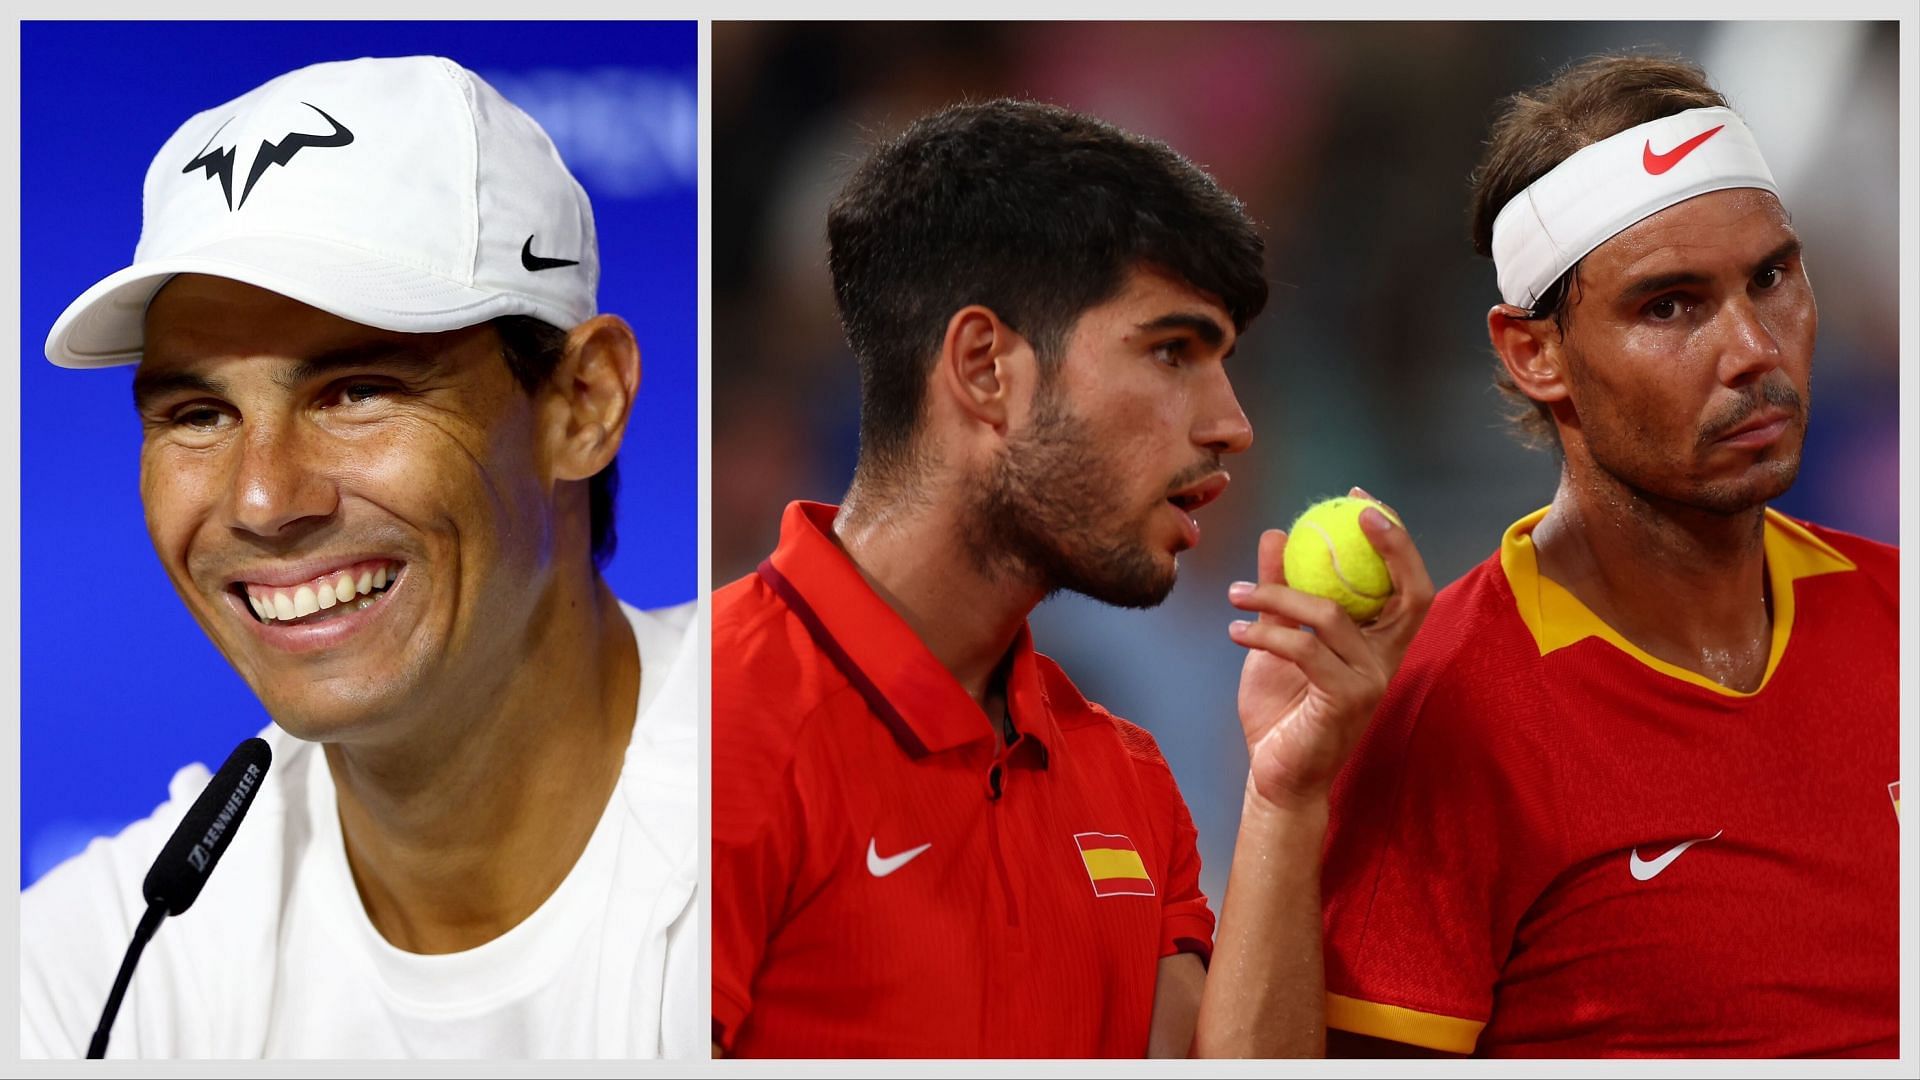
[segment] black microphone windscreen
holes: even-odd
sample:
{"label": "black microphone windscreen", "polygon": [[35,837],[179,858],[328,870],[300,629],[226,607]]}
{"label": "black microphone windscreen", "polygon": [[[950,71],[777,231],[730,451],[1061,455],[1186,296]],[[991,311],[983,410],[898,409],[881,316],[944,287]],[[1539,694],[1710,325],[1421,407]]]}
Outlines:
{"label": "black microphone windscreen", "polygon": [[162,904],[169,915],[178,916],[190,907],[241,823],[272,761],[269,745],[258,737],[245,740],[235,749],[185,815],[152,866],[143,883],[143,895],[149,904]]}

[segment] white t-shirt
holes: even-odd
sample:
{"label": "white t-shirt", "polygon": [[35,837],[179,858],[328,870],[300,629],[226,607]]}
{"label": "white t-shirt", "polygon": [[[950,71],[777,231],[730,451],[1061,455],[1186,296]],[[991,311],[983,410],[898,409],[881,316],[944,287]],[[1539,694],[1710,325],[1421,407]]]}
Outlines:
{"label": "white t-shirt", "polygon": [[[584,850],[561,884],[532,915],[496,939],[458,954],[424,955],[397,950],[369,922],[347,866],[330,771],[319,747],[268,728],[275,760],[248,816],[191,910],[164,921],[140,961],[112,1032],[108,1057],[705,1057],[710,1037],[709,1002],[697,976],[697,661],[695,604],[647,612],[623,605],[638,642],[642,671],[635,727],[618,784]],[[84,1054],[136,923],[144,910],[140,884],[157,853],[211,776],[203,764],[176,773],[165,805],[111,839],[98,839],[21,895],[21,1051],[24,1057],[81,1058]]]}

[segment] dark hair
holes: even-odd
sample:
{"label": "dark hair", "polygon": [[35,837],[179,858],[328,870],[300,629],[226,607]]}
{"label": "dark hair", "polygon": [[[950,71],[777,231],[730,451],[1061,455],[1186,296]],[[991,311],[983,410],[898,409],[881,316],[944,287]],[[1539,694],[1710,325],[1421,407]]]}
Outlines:
{"label": "dark hair", "polygon": [[[1505,98],[1490,133],[1484,154],[1471,179],[1471,238],[1476,253],[1491,258],[1493,225],[1500,210],[1526,188],[1581,148],[1652,120],[1692,109],[1728,105],[1698,66],[1678,57],[1641,54],[1614,54],[1595,57],[1563,68],[1544,84]],[[1514,407],[1510,417],[1523,441],[1557,446],[1557,432],[1549,407],[1522,394],[1502,365],[1495,364],[1495,385]],[[1542,292],[1530,313],[1531,318],[1551,318],[1563,335],[1573,302],[1578,297],[1578,262]]]}
{"label": "dark hair", "polygon": [[908,460],[934,356],[952,313],[969,304],[982,304],[1030,340],[1049,374],[1080,313],[1116,295],[1132,268],[1151,264],[1218,298],[1241,330],[1268,300],[1261,237],[1239,201],[1165,144],[1052,105],[1004,99],[954,106],[922,118],[872,151],[835,198],[828,215],[829,263],[843,328],[861,372],[860,460],[862,469],[888,470]]}
{"label": "dark hair", "polygon": [[[550,379],[564,354],[567,332],[536,317],[525,315],[495,317],[491,322],[499,338],[503,356],[510,370],[525,391],[532,394]],[[617,545],[614,515],[615,498],[618,488],[618,462],[616,457],[588,481],[591,551],[595,566],[603,568],[613,555]]]}

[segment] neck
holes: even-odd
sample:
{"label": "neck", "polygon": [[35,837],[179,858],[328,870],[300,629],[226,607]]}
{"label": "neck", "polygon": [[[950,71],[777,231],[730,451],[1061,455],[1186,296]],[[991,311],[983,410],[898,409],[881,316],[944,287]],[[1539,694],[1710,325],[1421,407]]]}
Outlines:
{"label": "neck", "polygon": [[1771,617],[1763,547],[1764,505],[1725,515],[1675,503],[1635,490],[1588,463],[1576,466],[1569,457],[1552,508],[1532,533],[1541,573],[1566,588],[1611,627],[1651,655],[1739,690],[1754,690],[1763,676],[1771,642]]}
{"label": "neck", "polygon": [[371,922],[397,947],[419,953],[461,952],[499,936],[529,916],[558,887],[583,851],[617,784],[634,720],[640,672],[633,633],[610,590],[589,567],[539,605],[523,638],[527,650],[464,684],[420,713],[432,717],[394,741],[326,744],[350,868]]}
{"label": "neck", "polygon": [[1027,617],[1045,596],[1045,587],[1006,570],[984,565],[965,545],[967,506],[963,498],[891,499],[856,478],[834,522],[834,537],[870,586],[904,620],[937,659],[998,724],[998,713],[986,707],[999,699],[997,673]]}

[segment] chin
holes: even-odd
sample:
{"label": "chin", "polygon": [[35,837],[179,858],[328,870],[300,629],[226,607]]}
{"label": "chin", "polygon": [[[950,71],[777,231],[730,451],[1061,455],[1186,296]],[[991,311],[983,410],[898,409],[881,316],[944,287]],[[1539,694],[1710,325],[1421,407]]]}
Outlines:
{"label": "chin", "polygon": [[1056,583],[1056,588],[1079,593],[1102,603],[1121,608],[1144,609],[1155,607],[1165,601],[1174,586],[1177,576],[1177,564],[1170,555],[1163,566],[1158,559],[1142,551],[1121,563],[1106,561],[1093,573],[1086,572],[1097,568],[1085,568],[1068,579]]}
{"label": "chin", "polygon": [[1689,501],[1693,505],[1712,512],[1733,515],[1761,508],[1790,490],[1797,477],[1800,460],[1796,454],[1790,457],[1758,463],[1737,479],[1709,482],[1701,487]]}
{"label": "chin", "polygon": [[406,711],[395,706],[396,694],[382,692],[362,682],[354,684],[352,680],[312,682],[290,692],[278,692],[272,687],[254,687],[256,694],[275,724],[294,737],[304,741],[324,743],[351,741],[387,727],[389,719]]}

